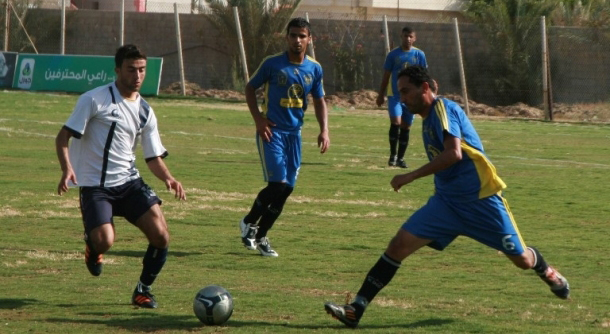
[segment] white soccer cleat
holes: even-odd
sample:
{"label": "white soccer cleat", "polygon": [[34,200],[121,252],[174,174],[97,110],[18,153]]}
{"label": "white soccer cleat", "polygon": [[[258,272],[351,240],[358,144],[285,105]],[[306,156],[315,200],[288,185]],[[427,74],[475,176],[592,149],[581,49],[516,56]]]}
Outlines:
{"label": "white soccer cleat", "polygon": [[243,219],[242,219],[239,224],[240,229],[241,233],[241,239],[243,244],[247,249],[252,250],[256,250],[257,248],[255,237],[257,230],[257,226],[250,224],[245,223]]}
{"label": "white soccer cleat", "polygon": [[268,239],[267,237],[264,237],[257,241],[256,242],[257,246],[256,246],[262,256],[277,257],[279,255],[276,251],[272,249]]}

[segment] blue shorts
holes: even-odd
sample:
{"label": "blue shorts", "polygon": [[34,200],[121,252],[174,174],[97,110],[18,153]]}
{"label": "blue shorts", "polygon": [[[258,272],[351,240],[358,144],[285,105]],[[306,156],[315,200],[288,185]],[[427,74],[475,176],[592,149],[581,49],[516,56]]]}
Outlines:
{"label": "blue shorts", "polygon": [[409,112],[405,104],[400,102],[400,97],[388,96],[388,111],[390,117],[401,117],[402,124],[412,125],[415,117],[415,115]]}
{"label": "blue shorts", "polygon": [[301,137],[300,133],[289,133],[274,131],[272,129],[272,134],[270,142],[265,142],[257,133],[256,140],[259,154],[261,161],[263,172],[265,182],[279,182],[286,183],[294,188],[301,163]]}
{"label": "blue shorts", "polygon": [[500,195],[495,195],[472,202],[457,202],[449,201],[438,195],[433,195],[426,204],[418,210],[402,225],[403,229],[418,237],[433,240],[428,246],[441,251],[452,242],[459,235],[467,236],[481,243],[498,250],[508,255],[519,255],[523,253],[526,247],[511,213],[506,200]]}
{"label": "blue shorts", "polygon": [[155,204],[161,204],[162,202],[152,189],[140,178],[115,187],[79,187],[80,199],[80,206],[86,235],[93,229],[106,223],[113,223],[113,216],[121,216],[133,224]]}

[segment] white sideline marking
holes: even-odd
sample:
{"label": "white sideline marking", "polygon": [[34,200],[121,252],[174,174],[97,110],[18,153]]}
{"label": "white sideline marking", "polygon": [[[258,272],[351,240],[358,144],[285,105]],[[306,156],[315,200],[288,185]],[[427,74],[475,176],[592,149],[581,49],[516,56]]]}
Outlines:
{"label": "white sideline marking", "polygon": [[55,136],[53,135],[42,134],[40,133],[29,132],[21,130],[17,130],[10,128],[0,127],[0,131],[6,132],[9,133],[19,134],[35,136],[50,138],[55,138]]}
{"label": "white sideline marking", "polygon": [[[557,160],[553,159],[535,158],[531,158],[516,156],[497,156],[495,157],[502,158],[532,161],[539,161],[548,163],[549,162],[555,162],[561,164],[568,164],[583,165],[595,167],[606,168],[610,168],[610,164],[591,163],[575,161],[571,160]],[[552,166],[557,166],[557,164],[555,165],[549,165]],[[490,157],[492,160],[493,162],[493,158]]]}

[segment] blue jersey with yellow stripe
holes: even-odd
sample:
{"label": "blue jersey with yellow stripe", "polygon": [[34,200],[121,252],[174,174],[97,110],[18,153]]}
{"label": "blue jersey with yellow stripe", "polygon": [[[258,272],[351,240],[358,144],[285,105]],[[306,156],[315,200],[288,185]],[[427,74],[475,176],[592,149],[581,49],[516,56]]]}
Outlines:
{"label": "blue jersey with yellow stripe", "polygon": [[290,61],[287,52],[266,57],[250,79],[249,84],[256,89],[264,85],[264,98],[262,106],[263,115],[277,125],[273,129],[292,133],[300,131],[303,122],[304,112],[307,108],[307,95],[311,93],[314,98],[324,98],[323,81],[323,71],[321,65],[307,55],[302,63],[294,63]]}
{"label": "blue jersey with yellow stripe", "polygon": [[402,47],[397,47],[387,54],[384,64],[384,70],[391,72],[391,78],[390,83],[388,86],[387,96],[392,96],[401,97],[397,87],[397,78],[400,71],[409,66],[419,65],[425,68],[428,67],[425,55],[423,51],[415,47],[411,47],[408,51],[403,50]]}
{"label": "blue jersey with yellow stripe", "polygon": [[461,140],[462,159],[450,167],[435,174],[435,189],[437,194],[454,201],[466,202],[484,198],[496,194],[507,186],[499,177],[494,166],[485,154],[481,140],[465,113],[458,104],[445,98],[438,97],[433,104],[429,113],[422,123],[423,141],[425,149],[429,159],[433,159],[445,149],[443,143],[446,133]]}

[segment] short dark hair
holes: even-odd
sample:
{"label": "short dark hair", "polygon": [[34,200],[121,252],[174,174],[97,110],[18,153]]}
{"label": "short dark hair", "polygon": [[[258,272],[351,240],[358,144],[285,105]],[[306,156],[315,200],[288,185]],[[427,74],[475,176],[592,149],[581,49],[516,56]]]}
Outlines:
{"label": "short dark hair", "polygon": [[402,77],[408,77],[410,82],[415,86],[419,88],[424,82],[428,82],[432,90],[435,86],[434,80],[430,76],[426,68],[419,65],[412,65],[414,66],[409,66],[398,73],[397,78],[398,80]]}
{"label": "short dark hair", "polygon": [[286,32],[287,36],[290,32],[290,28],[294,27],[301,28],[306,28],[308,31],[308,35],[312,34],[311,33],[311,28],[310,24],[306,19],[301,17],[299,17],[292,19],[288,24],[286,30]]}
{"label": "short dark hair", "polygon": [[115,56],[115,67],[120,68],[124,60],[127,59],[142,59],[146,60],[147,56],[135,45],[131,44],[126,44],[117,49]]}
{"label": "short dark hair", "polygon": [[410,34],[415,32],[411,27],[407,26],[405,26],[404,28],[403,26],[402,33]]}

